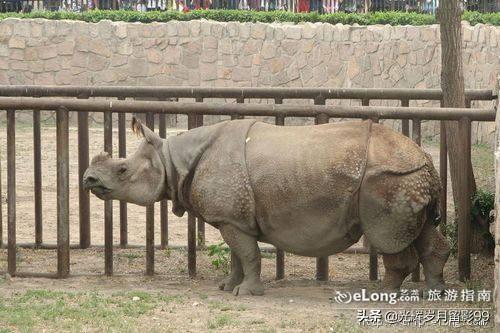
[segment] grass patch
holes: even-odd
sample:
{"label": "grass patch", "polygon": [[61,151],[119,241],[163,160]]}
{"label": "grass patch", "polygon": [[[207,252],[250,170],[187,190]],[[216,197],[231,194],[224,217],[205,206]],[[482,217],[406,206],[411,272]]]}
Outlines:
{"label": "grass patch", "polygon": [[236,323],[235,319],[233,318],[228,314],[221,314],[223,315],[218,315],[213,319],[208,321],[207,326],[210,329],[217,329],[233,325]]}
{"label": "grass patch", "polygon": [[[228,10],[194,10],[186,13],[174,11],[156,11],[144,12],[121,10],[94,10],[80,13],[72,12],[61,12],[37,11],[30,13],[0,13],[0,20],[11,17],[22,18],[43,18],[53,20],[75,20],[89,22],[98,22],[104,20],[147,23],[154,22],[166,22],[174,20],[183,21],[202,19],[224,22],[236,21],[241,22],[262,22],[266,23],[277,22],[290,22],[294,23],[305,22],[318,22],[334,24],[340,23],[347,24],[372,25],[376,24],[403,25],[427,25],[437,23],[435,16],[429,14],[411,13],[393,11],[379,12],[372,12],[364,14],[339,12],[330,14],[320,14],[316,12],[306,13],[296,13],[284,11],[274,11]],[[481,23],[500,26],[500,13],[494,13],[464,12],[462,19],[473,25]]]}
{"label": "grass patch", "polygon": [[76,332],[87,331],[106,331],[129,332],[134,330],[137,318],[148,313],[157,307],[176,300],[177,297],[138,291],[122,292],[109,295],[94,292],[82,293],[77,293],[41,290],[29,290],[27,292],[9,297],[0,297],[0,322],[4,324],[3,330],[10,329],[14,331],[28,332],[45,330],[52,331],[72,331]]}

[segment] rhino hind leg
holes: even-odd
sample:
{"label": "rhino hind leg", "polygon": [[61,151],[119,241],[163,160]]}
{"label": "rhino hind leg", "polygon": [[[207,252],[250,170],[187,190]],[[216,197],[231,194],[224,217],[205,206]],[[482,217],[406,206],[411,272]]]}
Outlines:
{"label": "rhino hind leg", "polygon": [[242,265],[240,260],[233,252],[231,255],[231,272],[229,277],[228,277],[220,283],[219,288],[220,290],[232,292],[234,288],[238,285],[242,283],[244,275]]}
{"label": "rhino hind leg", "polygon": [[419,257],[419,259],[422,264],[427,287],[430,289],[444,290],[445,287],[443,275],[443,270],[450,253],[450,248],[446,239],[435,226],[430,223],[426,223],[421,233],[414,243]]}
{"label": "rhino hind leg", "polygon": [[385,288],[392,290],[399,290],[402,284],[405,279],[410,273],[416,269],[418,263],[418,259],[417,252],[414,246],[411,245],[402,251],[398,253],[394,254],[383,254],[383,261],[385,269],[385,274],[383,282]]}
{"label": "rhino hind leg", "polygon": [[[246,234],[232,224],[221,224],[219,229],[224,240],[228,245],[230,247],[231,251],[238,260],[241,265],[243,276],[242,282],[235,286],[232,291],[234,296],[243,295],[263,295],[264,291],[263,285],[260,279],[261,269],[261,257],[256,237]],[[224,289],[228,289],[232,286],[228,284]]]}

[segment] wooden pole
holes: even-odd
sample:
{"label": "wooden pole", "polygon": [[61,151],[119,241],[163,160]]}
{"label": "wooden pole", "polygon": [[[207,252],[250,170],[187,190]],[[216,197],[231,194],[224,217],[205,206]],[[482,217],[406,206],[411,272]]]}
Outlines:
{"label": "wooden pole", "polygon": [[7,188],[8,186],[7,192],[8,236],[8,271],[11,276],[14,276],[16,272],[16,197],[16,168],[15,131],[15,110],[7,110]]}
{"label": "wooden pole", "polygon": [[[169,200],[165,199],[160,202],[160,216],[161,238],[161,249],[165,249],[168,245],[168,201]],[[165,139],[167,135],[166,130],[166,118],[165,114],[159,114],[159,134],[161,138]]]}
{"label": "wooden pole", "polygon": [[[328,257],[317,257],[316,260],[316,279],[320,281],[327,281],[329,278],[329,261]],[[329,122],[329,117],[323,114],[319,114],[315,119],[315,124],[323,124]],[[321,97],[314,98],[314,105],[325,105],[325,99]]]}
{"label": "wooden pole", "polygon": [[[154,203],[146,207],[146,275],[150,276],[154,275],[154,222]],[[155,127],[154,124],[154,113],[146,113],[146,126],[150,128],[153,132]]]}
{"label": "wooden pole", "polygon": [[[475,189],[475,182],[470,159],[470,119],[464,117],[458,122],[446,122],[446,137],[453,194],[458,213],[459,233],[458,255],[459,267],[459,277],[461,281],[470,277],[470,245],[463,242],[470,242],[470,225],[466,226],[465,223],[470,223],[470,214],[471,200],[470,196]],[[458,0],[441,1],[437,16],[440,25],[441,47],[441,62],[442,66],[441,77],[442,98],[444,107],[464,108],[466,103],[462,53],[462,28],[461,24],[462,8]],[[470,172],[464,177],[464,171]],[[460,235],[461,231],[467,233]]]}
{"label": "wooden pole", "polygon": [[[120,226],[120,247],[125,248],[128,243],[128,218],[127,203],[124,201],[120,201],[119,204]],[[118,153],[120,158],[126,158],[126,114],[119,113],[118,116],[118,140],[119,142],[118,147],[119,151]],[[119,100],[124,100],[124,97],[120,97]]]}
{"label": "wooden pole", "polygon": [[[198,218],[197,221],[198,233],[197,231],[198,246],[203,247],[205,246],[205,241],[206,237],[205,232],[205,223],[202,219]],[[202,127],[204,122],[203,115],[197,115],[195,118],[195,123],[192,125],[195,127]],[[202,103],[203,102],[203,98],[196,98],[196,102]]]}
{"label": "wooden pole", "polygon": [[[494,299],[496,311],[495,320],[495,327],[500,328],[500,131],[496,131],[495,145],[496,149],[495,154],[495,182],[496,186],[495,193],[495,228],[494,232],[495,236],[495,267],[494,278],[495,282],[494,295]],[[500,74],[497,77],[497,85],[496,87],[497,97],[500,93]],[[496,121],[496,128],[500,129],[500,112],[497,112]],[[500,97],[497,100],[497,110],[500,110]]]}
{"label": "wooden pole", "polygon": [[[448,150],[447,152],[446,131],[446,126],[445,121],[440,121],[440,180],[442,188],[440,196],[440,215],[441,219],[440,224],[440,231],[446,236],[447,218],[447,182],[448,178],[447,174],[448,162],[447,158]],[[441,101],[441,106],[443,106],[443,101]]]}
{"label": "wooden pole", "polygon": [[[369,280],[374,281],[378,279],[378,255],[376,249],[372,246],[370,245],[369,241],[365,236],[364,240],[364,244],[369,250]],[[362,102],[362,106],[369,106],[370,102],[371,101],[367,98],[363,98],[361,102]],[[379,122],[378,118],[372,118],[373,122],[377,123]]]}
{"label": "wooden pole", "polygon": [[57,253],[58,263],[57,267],[59,278],[64,278],[69,275],[70,267],[70,241],[69,237],[70,233],[69,228],[69,120],[69,111],[63,108],[56,110],[56,133],[57,149],[57,242],[58,248]]}
{"label": "wooden pole", "polygon": [[470,252],[471,230],[471,197],[472,193],[471,188],[470,170],[471,150],[471,123],[469,118],[463,118],[459,123],[459,132],[460,142],[462,149],[462,153],[459,157],[458,161],[459,171],[459,177],[457,180],[457,186],[459,190],[457,213],[458,211],[458,242],[457,247],[458,251],[459,279],[464,282],[470,279]]}
{"label": "wooden pole", "polygon": [[[196,276],[196,217],[192,213],[188,212],[188,230],[187,234],[188,242],[188,275],[192,278]],[[196,127],[197,122],[196,115],[188,115],[188,129],[192,129],[192,128]]]}
{"label": "wooden pole", "polygon": [[[420,119],[413,119],[412,122],[412,140],[419,146],[421,146],[421,123]],[[416,269],[412,272],[411,278],[413,282],[419,282],[420,280],[420,262],[416,265]]]}
{"label": "wooden pole", "polygon": [[[409,120],[407,119],[402,119],[402,134],[408,137],[409,137]],[[408,99],[404,99],[402,100],[401,101],[401,106],[404,107],[409,107],[409,101]]]}
{"label": "wooden pole", "polygon": [[[110,276],[113,274],[113,217],[112,200],[106,200],[104,203],[104,214],[105,254],[105,275]],[[108,111],[104,113],[104,151],[112,155],[112,113]]]}
{"label": "wooden pole", "polygon": [[88,112],[78,112],[78,159],[79,181],[79,209],[80,247],[84,249],[89,247],[91,242],[90,213],[90,203],[89,192],[83,188],[83,176],[89,165],[89,140],[88,117]]}
{"label": "wooden pole", "polygon": [[34,160],[34,193],[35,215],[35,244],[42,244],[43,240],[42,212],[42,186],[41,159],[41,143],[40,120],[40,110],[33,110],[33,138]]}
{"label": "wooden pole", "polygon": [[[283,250],[277,249],[276,250],[276,280],[284,279],[285,273],[285,254]],[[285,120],[284,116],[279,116],[275,118],[275,124],[279,126],[284,126],[285,124]],[[275,99],[275,104],[282,104],[284,100],[277,98],[279,99]]]}

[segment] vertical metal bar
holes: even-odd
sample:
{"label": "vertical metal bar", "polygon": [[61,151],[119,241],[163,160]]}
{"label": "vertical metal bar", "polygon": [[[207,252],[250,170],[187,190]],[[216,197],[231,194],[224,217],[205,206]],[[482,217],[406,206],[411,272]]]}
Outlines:
{"label": "vertical metal bar", "polygon": [[[285,255],[283,250],[277,249],[276,250],[276,280],[284,279],[285,271]],[[285,120],[284,116],[277,116],[275,119],[275,124],[279,126],[284,126],[285,122]],[[283,102],[281,98],[276,98],[275,100],[275,104],[282,104]]]}
{"label": "vertical metal bar", "polygon": [[[408,137],[410,136],[409,129],[409,119],[402,119],[402,134]],[[404,99],[402,100],[401,101],[401,106],[405,107],[409,107],[409,101],[408,99]]]}
{"label": "vertical metal bar", "polygon": [[[446,130],[445,121],[440,121],[440,179],[442,187],[440,198],[440,214],[441,218],[440,225],[440,229],[443,234],[446,234],[447,218],[447,155],[447,151]],[[441,99],[441,108],[444,104]]]}
{"label": "vertical metal bar", "polygon": [[[161,238],[161,248],[164,249],[168,246],[168,201],[169,200],[165,199],[160,202],[160,216]],[[166,139],[166,117],[164,113],[159,114],[159,134],[161,138]]]}
{"label": "vertical metal bar", "polygon": [[[128,241],[128,220],[127,203],[124,201],[119,201],[120,226],[120,244],[121,248],[126,248]],[[119,154],[120,158],[126,158],[126,113],[118,113],[118,126]],[[126,98],[118,98],[123,100]]]}
{"label": "vertical metal bar", "polygon": [[67,109],[63,108],[59,108],[56,112],[56,121],[57,161],[57,258],[58,278],[66,278],[69,274],[70,268],[69,211],[69,120],[69,113]]}
{"label": "vertical metal bar", "polygon": [[[154,275],[154,213],[154,203],[146,207],[146,275]],[[154,124],[154,113],[148,112],[146,115],[146,126],[150,128],[153,132],[155,127]]]}
{"label": "vertical metal bar", "polygon": [[79,179],[79,211],[80,245],[82,249],[89,248],[91,241],[90,212],[90,203],[89,192],[83,188],[83,176],[89,164],[89,140],[88,117],[88,112],[78,112],[78,157]]}
{"label": "vertical metal bar", "polygon": [[7,200],[8,204],[7,208],[8,214],[8,271],[11,276],[14,276],[16,272],[16,164],[15,157],[16,159],[15,144],[15,110],[7,110],[7,188]]}
{"label": "vertical metal bar", "polygon": [[471,122],[469,118],[464,118],[459,121],[459,137],[461,141],[461,145],[463,152],[458,162],[459,175],[458,180],[459,194],[457,211],[458,213],[458,257],[459,277],[460,281],[464,282],[470,279],[470,250],[471,228],[471,181],[470,176],[471,172],[470,168],[471,150]]}
{"label": "vertical metal bar", "polygon": [[41,175],[41,145],[40,112],[39,110],[33,110],[33,133],[34,155],[34,193],[35,215],[35,245],[41,245],[43,241],[42,212],[42,184]]}
{"label": "vertical metal bar", "polygon": [[[104,217],[105,249],[105,274],[109,276],[113,274],[113,219],[112,200],[106,200],[104,204]],[[108,111],[104,113],[104,150],[112,156],[112,113]]]}
{"label": "vertical metal bar", "polygon": [[[378,279],[378,255],[376,249],[372,246],[369,243],[368,239],[365,238],[365,246],[369,246],[369,278],[372,282]],[[362,106],[369,106],[371,100],[367,99],[362,99]],[[379,122],[378,118],[372,118],[373,122],[377,123]]]}
{"label": "vertical metal bar", "polygon": [[[196,277],[196,218],[192,213],[188,212],[188,230],[187,234],[188,240],[187,239],[188,245],[188,271],[189,277]],[[197,120],[195,115],[190,114],[188,117],[188,129],[192,129],[192,128],[196,127]]]}
{"label": "vertical metal bar", "polygon": [[[316,260],[316,279],[320,281],[327,281],[329,277],[329,262],[328,257],[317,257]],[[315,122],[317,124],[321,124],[328,123],[329,119],[327,115],[321,114],[316,117]],[[325,99],[320,96],[314,99],[314,105],[325,105]]]}

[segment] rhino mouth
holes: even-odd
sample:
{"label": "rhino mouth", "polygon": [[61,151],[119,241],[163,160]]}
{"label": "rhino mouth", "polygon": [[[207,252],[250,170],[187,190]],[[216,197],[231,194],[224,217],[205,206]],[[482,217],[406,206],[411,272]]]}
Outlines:
{"label": "rhino mouth", "polygon": [[106,187],[107,186],[100,185],[96,185],[98,186],[93,186],[90,190],[93,194],[102,199],[104,196],[112,191],[111,189]]}

